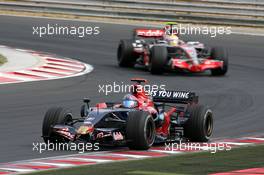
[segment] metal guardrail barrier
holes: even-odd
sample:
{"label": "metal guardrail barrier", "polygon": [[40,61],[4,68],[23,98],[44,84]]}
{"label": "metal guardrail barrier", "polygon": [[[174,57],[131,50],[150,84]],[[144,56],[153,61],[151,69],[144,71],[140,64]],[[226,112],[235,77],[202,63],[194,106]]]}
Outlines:
{"label": "metal guardrail barrier", "polygon": [[0,10],[16,11],[21,12],[38,12],[56,14],[65,14],[79,16],[100,17],[104,18],[125,19],[139,20],[156,21],[173,21],[191,23],[221,25],[243,26],[252,27],[264,27],[264,1],[260,0],[235,0],[231,1],[225,0],[158,0],[154,2],[150,0],[65,0],[61,1],[57,0],[0,0]]}

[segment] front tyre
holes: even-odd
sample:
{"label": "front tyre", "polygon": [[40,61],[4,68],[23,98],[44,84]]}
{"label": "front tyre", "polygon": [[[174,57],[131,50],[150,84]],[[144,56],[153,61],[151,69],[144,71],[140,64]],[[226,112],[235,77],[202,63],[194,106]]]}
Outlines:
{"label": "front tyre", "polygon": [[129,112],[127,122],[126,130],[126,134],[127,144],[130,149],[141,150],[146,150],[150,148],[153,144],[155,140],[155,124],[152,115],[147,112],[139,111],[131,111],[133,112]]}
{"label": "front tyre", "polygon": [[166,66],[168,54],[167,48],[163,46],[153,46],[151,49],[151,54],[149,66],[149,69],[152,74],[162,74],[164,71],[165,66]]}
{"label": "front tyre", "polygon": [[195,104],[187,107],[187,111],[186,111],[190,116],[188,117],[190,117],[184,126],[184,134],[190,141],[197,142],[207,142],[210,138],[212,134],[213,130],[213,116],[212,112],[209,108],[202,105],[196,104]]}
{"label": "front tyre", "polygon": [[57,134],[52,131],[53,129],[52,127],[57,124],[60,124],[65,125],[68,123],[72,122],[72,116],[71,112],[67,109],[60,107],[52,107],[54,108],[50,108],[46,113],[44,117],[42,128],[42,135],[45,143],[49,143],[66,142],[66,140]]}
{"label": "front tyre", "polygon": [[211,74],[214,76],[221,76],[226,74],[228,70],[228,54],[226,50],[224,48],[220,47],[214,47],[213,49],[212,47],[211,54],[211,58],[215,60],[223,61],[223,67],[221,68],[213,69],[211,70]]}
{"label": "front tyre", "polygon": [[120,42],[118,46],[117,52],[117,56],[118,64],[120,67],[133,67],[135,64],[138,57],[138,56],[135,52],[134,54],[134,49],[132,43],[133,45],[133,41],[131,40],[125,39],[127,40],[120,40]]}

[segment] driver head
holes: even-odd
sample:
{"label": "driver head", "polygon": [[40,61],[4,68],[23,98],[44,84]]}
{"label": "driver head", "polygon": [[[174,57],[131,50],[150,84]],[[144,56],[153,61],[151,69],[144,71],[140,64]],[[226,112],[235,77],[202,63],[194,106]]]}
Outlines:
{"label": "driver head", "polygon": [[124,106],[122,107],[129,108],[134,108],[138,106],[138,102],[136,97],[130,94],[126,94],[123,99],[122,105]]}
{"label": "driver head", "polygon": [[176,35],[166,35],[165,34],[164,39],[168,44],[170,46],[178,46],[179,40],[178,36]]}

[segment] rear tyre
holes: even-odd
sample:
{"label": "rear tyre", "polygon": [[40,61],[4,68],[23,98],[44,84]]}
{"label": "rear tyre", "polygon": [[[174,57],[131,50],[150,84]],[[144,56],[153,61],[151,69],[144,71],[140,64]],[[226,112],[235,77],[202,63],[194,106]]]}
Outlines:
{"label": "rear tyre", "polygon": [[130,149],[141,150],[146,150],[150,148],[153,144],[155,140],[155,124],[152,115],[147,112],[139,111],[134,111],[129,113],[128,117],[127,122],[126,132],[127,144]]}
{"label": "rear tyre", "polygon": [[190,114],[190,118],[189,119],[186,123],[184,127],[184,134],[190,141],[199,142],[207,142],[210,138],[212,134],[213,128],[213,116],[212,112],[209,108],[202,105],[197,104],[193,104],[195,105],[188,106],[186,112]]}
{"label": "rear tyre", "polygon": [[135,64],[138,57],[138,56],[135,52],[134,54],[133,44],[132,46],[133,41],[131,40],[120,40],[120,42],[118,46],[117,55],[118,65],[121,67],[133,67]]}
{"label": "rear tyre", "polygon": [[211,58],[215,60],[218,60],[223,61],[223,67],[221,68],[213,69],[211,70],[211,74],[214,76],[218,76],[225,75],[227,73],[228,69],[228,54],[226,50],[221,47],[216,47],[211,49]]}
{"label": "rear tyre", "polygon": [[167,53],[167,48],[163,46],[153,46],[151,49],[151,56],[149,65],[149,69],[152,74],[162,74],[164,72],[164,68],[167,62],[168,52]]}
{"label": "rear tyre", "polygon": [[66,124],[71,122],[72,120],[72,115],[70,111],[64,108],[60,107],[52,107],[54,108],[50,108],[46,113],[43,121],[42,130],[42,135],[45,143],[56,143],[64,142],[68,141],[66,140],[62,137],[52,131],[52,126],[53,126],[57,124]]}

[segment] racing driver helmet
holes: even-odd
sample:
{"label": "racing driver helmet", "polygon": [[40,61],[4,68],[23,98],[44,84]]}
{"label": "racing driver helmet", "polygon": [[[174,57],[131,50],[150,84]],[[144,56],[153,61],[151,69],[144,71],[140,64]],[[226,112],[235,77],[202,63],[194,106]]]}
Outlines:
{"label": "racing driver helmet", "polygon": [[123,101],[122,103],[123,107],[128,108],[134,108],[138,106],[138,102],[136,97],[130,94],[128,94],[124,96]]}
{"label": "racing driver helmet", "polygon": [[176,35],[166,35],[165,34],[164,39],[168,44],[170,46],[178,46],[179,40],[178,36]]}

